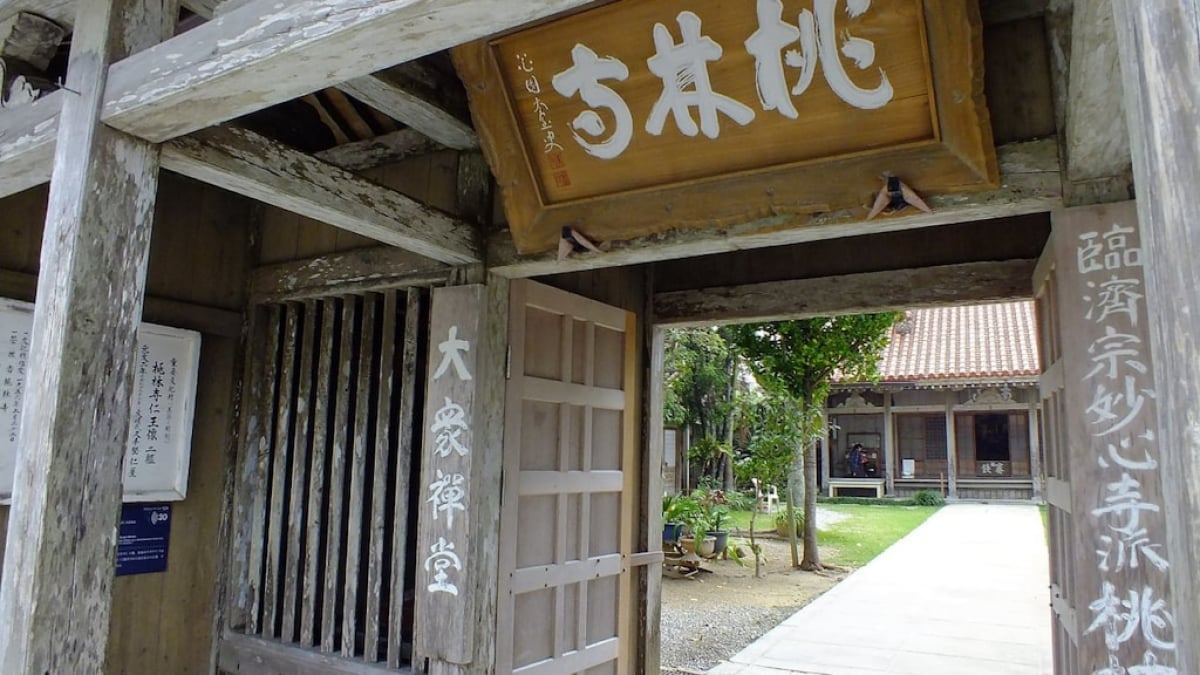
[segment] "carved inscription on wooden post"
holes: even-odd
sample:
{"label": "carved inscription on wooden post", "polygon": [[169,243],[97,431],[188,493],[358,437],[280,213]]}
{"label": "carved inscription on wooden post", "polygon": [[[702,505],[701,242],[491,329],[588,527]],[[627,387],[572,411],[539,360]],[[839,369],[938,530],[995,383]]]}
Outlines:
{"label": "carved inscription on wooden post", "polygon": [[418,544],[416,631],[416,653],[429,658],[457,664],[470,664],[473,652],[474,570],[472,566],[470,543],[473,490],[499,487],[472,485],[472,462],[478,424],[476,367],[479,362],[479,340],[484,309],[485,288],[479,285],[434,289],[430,323],[430,350],[425,414]]}
{"label": "carved inscription on wooden post", "polygon": [[1177,639],[1171,595],[1172,566],[1168,556],[1159,460],[1168,449],[1160,446],[1157,419],[1157,392],[1150,353],[1142,247],[1135,204],[1131,203],[1067,211],[1055,219],[1056,256],[1059,262],[1063,333],[1072,348],[1065,356],[1068,428],[1077,549],[1080,555],[1076,586],[1078,602],[1080,672],[1096,675],[1177,675]]}

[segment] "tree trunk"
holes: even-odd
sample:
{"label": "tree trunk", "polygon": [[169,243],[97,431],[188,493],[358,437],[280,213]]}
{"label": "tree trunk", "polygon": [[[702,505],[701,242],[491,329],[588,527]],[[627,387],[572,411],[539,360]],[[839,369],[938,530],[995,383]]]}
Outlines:
{"label": "tree trunk", "polygon": [[805,486],[804,505],[804,554],[801,568],[810,571],[814,571],[822,569],[817,539],[817,510],[816,506],[817,486],[817,466],[815,444],[808,444],[804,452],[804,482]]}
{"label": "tree trunk", "polygon": [[724,456],[723,489],[727,492],[735,490],[734,460],[734,454],[733,445],[734,435],[733,431],[734,425],[734,412],[731,411],[728,422],[728,427],[725,440],[727,452]]}
{"label": "tree trunk", "polygon": [[801,494],[804,472],[804,451],[800,450],[794,454],[788,474],[788,497],[785,514],[788,524],[787,529],[793,567],[801,568],[801,557],[799,553],[798,540],[794,525],[795,521],[795,506],[802,498]]}

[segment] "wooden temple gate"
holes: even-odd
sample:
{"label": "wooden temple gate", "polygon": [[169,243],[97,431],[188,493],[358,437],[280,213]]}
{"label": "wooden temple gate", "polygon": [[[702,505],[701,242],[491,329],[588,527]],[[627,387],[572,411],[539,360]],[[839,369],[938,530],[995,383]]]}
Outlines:
{"label": "wooden temple gate", "polygon": [[[662,327],[1036,297],[1047,367],[1041,384],[1054,594],[1056,673],[1199,673],[1200,455],[1196,429],[1195,201],[1189,195],[1200,154],[1200,4],[1195,0],[894,0],[758,0],[757,10],[716,17],[710,3],[681,0],[471,0],[359,2],[347,0],[0,0],[0,378],[0,494],[10,495],[0,602],[0,670],[6,673],[657,672]],[[168,495],[172,533],[164,571],[113,578],[121,504]],[[140,320],[186,330],[198,357],[194,400],[174,390],[175,362],[150,356],[138,333]],[[132,490],[133,468],[152,475],[169,450],[182,452],[183,484],[174,493]],[[186,413],[187,428],[159,425],[160,396]],[[31,318],[7,301],[37,301]]]}

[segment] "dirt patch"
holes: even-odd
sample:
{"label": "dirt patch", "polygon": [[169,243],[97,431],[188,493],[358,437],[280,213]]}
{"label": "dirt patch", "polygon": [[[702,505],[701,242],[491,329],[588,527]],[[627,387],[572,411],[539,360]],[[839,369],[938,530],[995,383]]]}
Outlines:
{"label": "dirt patch", "polygon": [[[692,579],[677,579],[664,574],[662,608],[662,672],[701,673],[729,658],[833,586],[845,576],[844,572],[816,574],[792,569],[789,546],[785,540],[773,538],[759,538],[767,558],[764,578],[755,578],[752,555],[744,568],[731,561],[712,561],[704,564],[712,573],[701,573]],[[833,550],[822,549],[822,555],[829,555]]]}

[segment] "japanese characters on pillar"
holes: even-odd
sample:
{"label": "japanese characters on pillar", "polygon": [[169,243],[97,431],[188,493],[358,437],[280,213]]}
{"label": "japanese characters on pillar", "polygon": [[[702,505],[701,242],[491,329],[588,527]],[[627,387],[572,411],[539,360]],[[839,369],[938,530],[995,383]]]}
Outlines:
{"label": "japanese characters on pillar", "polygon": [[[561,224],[579,225],[596,239],[622,238],[708,217],[708,205],[693,213],[679,197],[718,190],[748,200],[741,208],[757,212],[808,212],[855,206],[879,188],[880,173],[921,166],[911,180],[924,190],[962,191],[995,183],[994,150],[982,94],[978,12],[973,3],[926,0],[768,0],[736,3],[706,3],[693,0],[624,0],[510,36],[457,49],[454,56],[473,99],[485,147],[502,176],[510,224],[521,251],[550,248]],[[664,209],[640,214],[617,210],[611,223],[593,200],[634,199],[647,188],[668,189]],[[836,164],[852,185],[830,185],[828,170]],[[825,178],[806,185],[793,185],[795,178]],[[949,127],[972,127],[970,134]]]}
{"label": "japanese characters on pillar", "polygon": [[1060,271],[1064,334],[1077,348],[1065,356],[1072,454],[1071,463],[1078,550],[1093,552],[1091,559],[1081,560],[1076,585],[1080,630],[1080,664],[1092,675],[1176,675],[1176,639],[1171,596],[1172,565],[1167,557],[1159,458],[1171,449],[1159,446],[1157,431],[1156,393],[1147,324],[1145,276],[1136,207],[1133,202],[1067,211],[1055,220],[1056,259],[1070,263]]}
{"label": "japanese characters on pillar", "polygon": [[[176,501],[186,498],[201,337],[199,333],[143,323],[139,330],[137,349],[133,364],[134,378],[130,399],[131,413],[130,434],[123,464],[124,502]],[[26,388],[33,314],[33,304],[0,298],[0,504],[11,500],[19,440],[18,435],[22,400]]]}
{"label": "japanese characters on pillar", "polygon": [[421,493],[418,534],[416,654],[456,664],[470,664],[473,646],[471,621],[474,599],[474,576],[470,554],[471,534],[472,464],[475,421],[477,345],[485,297],[483,285],[433,289],[430,321],[430,351],[424,421]]}

